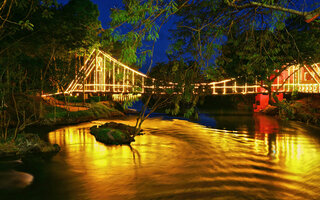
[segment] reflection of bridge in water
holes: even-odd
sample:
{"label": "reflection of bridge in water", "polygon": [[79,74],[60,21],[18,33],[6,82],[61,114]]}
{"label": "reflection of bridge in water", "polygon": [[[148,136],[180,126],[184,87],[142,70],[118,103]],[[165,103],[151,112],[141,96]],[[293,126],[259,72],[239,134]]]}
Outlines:
{"label": "reflection of bridge in water", "polygon": [[[130,97],[134,94],[153,93],[155,88],[159,89],[159,86],[155,86],[154,82],[155,80],[140,72],[131,68],[117,60],[108,54],[99,50],[94,50],[84,64],[72,82],[71,82],[64,93],[72,95],[87,94],[112,94],[115,100],[122,100],[118,98],[126,95]],[[272,90],[281,93],[288,93],[295,91],[302,93],[320,93],[320,64],[315,64],[311,66],[291,66],[281,73],[273,83],[272,86]],[[234,78],[232,78],[216,82],[204,83],[195,83],[194,89],[199,93],[199,89],[207,95],[247,94],[260,94],[267,93],[262,84],[257,82],[255,84],[241,83]],[[174,88],[176,84],[172,83],[166,83],[166,85],[160,86],[163,90],[165,94],[165,89]]]}

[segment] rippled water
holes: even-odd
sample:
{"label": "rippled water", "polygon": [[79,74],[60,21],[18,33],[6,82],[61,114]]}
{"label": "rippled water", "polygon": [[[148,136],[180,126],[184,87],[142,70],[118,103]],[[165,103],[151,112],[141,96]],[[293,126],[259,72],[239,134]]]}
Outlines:
{"label": "rippled water", "polygon": [[[34,175],[34,180],[32,184],[23,189],[14,190],[5,194],[12,199],[77,199],[291,199],[320,199],[320,129],[307,127],[303,124],[290,122],[285,124],[279,124],[277,120],[265,116],[257,115],[253,116],[223,116],[217,117],[217,128],[208,128],[199,124],[177,119],[169,120],[163,120],[159,118],[153,118],[146,121],[143,127],[146,134],[142,136],[137,136],[131,148],[127,146],[107,146],[95,141],[88,128],[94,124],[100,124],[107,121],[99,121],[66,127],[49,133],[49,142],[59,144],[62,148],[61,152],[50,159],[31,164],[31,168],[24,167],[24,170]],[[132,117],[125,121],[119,120],[115,121],[133,125],[136,119]]]}

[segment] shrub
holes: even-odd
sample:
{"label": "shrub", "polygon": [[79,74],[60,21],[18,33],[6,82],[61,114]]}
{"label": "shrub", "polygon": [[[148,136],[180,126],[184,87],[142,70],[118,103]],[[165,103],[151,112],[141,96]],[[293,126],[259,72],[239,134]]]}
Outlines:
{"label": "shrub", "polygon": [[298,99],[298,95],[299,95],[298,89],[294,89],[291,94],[291,99],[294,100]]}
{"label": "shrub", "polygon": [[101,101],[101,97],[99,96],[93,96],[91,97],[90,98],[90,102],[92,103],[96,102],[100,102]]}
{"label": "shrub", "polygon": [[279,110],[279,114],[280,118],[285,119],[293,119],[295,118],[295,114],[296,112],[294,107],[288,102],[284,100],[285,101],[280,102],[278,105]]}

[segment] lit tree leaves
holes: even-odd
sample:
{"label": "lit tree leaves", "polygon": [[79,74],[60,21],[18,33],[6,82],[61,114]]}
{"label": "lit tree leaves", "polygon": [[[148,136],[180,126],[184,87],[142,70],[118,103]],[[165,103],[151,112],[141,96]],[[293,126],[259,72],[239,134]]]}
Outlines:
{"label": "lit tree leaves", "polygon": [[294,29],[288,31],[287,27],[281,27],[273,31],[265,30],[254,31],[249,34],[245,33],[241,34],[229,39],[222,49],[222,53],[217,60],[217,64],[224,70],[229,77],[239,77],[243,80],[249,82],[253,82],[256,78],[269,86],[279,74],[289,66],[300,64],[301,67],[305,64],[312,64],[320,60],[319,52],[320,45],[316,35],[320,34],[319,29],[300,30]]}
{"label": "lit tree leaves", "polygon": [[35,25],[31,24],[32,23],[28,20],[24,21],[19,21],[19,23],[18,23],[21,27],[21,29],[26,29],[30,31],[33,31],[34,26]]}
{"label": "lit tree leaves", "polygon": [[178,5],[174,0],[166,1],[167,0],[150,1],[128,0],[123,0],[123,7],[114,9],[111,10],[111,16],[112,20],[110,24],[111,28],[107,32],[108,35],[112,37],[113,42],[121,42],[122,46],[121,61],[131,65],[134,64],[142,65],[146,59],[152,57],[153,45],[147,47],[146,44],[152,43],[154,44],[159,38],[159,34],[162,24],[166,22],[168,18],[178,10]]}

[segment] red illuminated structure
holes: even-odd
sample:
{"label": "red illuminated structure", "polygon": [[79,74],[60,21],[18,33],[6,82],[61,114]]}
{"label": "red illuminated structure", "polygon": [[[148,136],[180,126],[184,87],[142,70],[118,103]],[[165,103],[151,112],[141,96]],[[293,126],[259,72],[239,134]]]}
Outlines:
{"label": "red illuminated structure", "polygon": [[[272,92],[276,92],[276,95],[279,101],[283,101],[283,94],[295,91],[302,93],[320,93],[320,67],[319,69],[320,64],[315,64],[311,66],[292,66],[287,69],[281,73],[281,75],[276,78],[272,85]],[[266,107],[269,103],[269,96],[264,88],[260,87],[258,90],[258,93],[255,98],[254,111],[258,112]]]}

